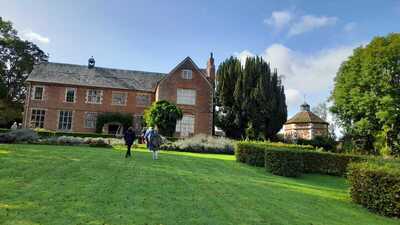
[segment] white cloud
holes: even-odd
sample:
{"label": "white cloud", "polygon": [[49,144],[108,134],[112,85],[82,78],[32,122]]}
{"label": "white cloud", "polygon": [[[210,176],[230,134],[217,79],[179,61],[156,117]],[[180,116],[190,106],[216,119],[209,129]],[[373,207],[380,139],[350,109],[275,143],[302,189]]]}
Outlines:
{"label": "white cloud", "polygon": [[285,87],[285,91],[286,101],[287,105],[292,107],[299,106],[302,102],[302,96],[300,91],[296,89],[286,88]]}
{"label": "white cloud", "polygon": [[292,25],[289,30],[288,35],[291,36],[297,35],[314,30],[315,29],[333,25],[337,22],[338,18],[334,17],[320,16],[320,17],[312,15],[305,15],[301,17],[300,21],[297,22]]}
{"label": "white cloud", "polygon": [[32,31],[26,31],[22,33],[23,38],[30,41],[34,42],[36,41],[43,44],[48,44],[50,41],[51,40],[47,37],[41,35]]}
{"label": "white cloud", "polygon": [[356,45],[346,46],[322,50],[312,53],[304,53],[292,50],[281,44],[273,44],[265,50],[262,56],[266,61],[270,62],[272,67],[277,67],[280,74],[284,75],[285,78],[283,82],[288,89],[296,89],[303,93],[310,93],[330,90],[333,86],[333,80],[342,62],[348,58],[351,54]]}
{"label": "white cloud", "polygon": [[343,31],[349,32],[353,31],[356,27],[358,25],[354,22],[349,22],[351,23],[348,23],[345,25],[343,29],[345,30]]}
{"label": "white cloud", "polygon": [[252,57],[255,56],[253,53],[248,50],[243,50],[243,51],[239,53],[237,52],[234,53],[234,56],[239,59],[243,67],[245,64],[246,60],[248,57]]}
{"label": "white cloud", "polygon": [[264,24],[265,23],[276,28],[277,29],[281,29],[287,25],[288,25],[292,18],[293,17],[290,11],[273,11],[270,17],[264,20]]}
{"label": "white cloud", "polygon": [[[297,111],[299,106],[302,102],[305,94],[307,97],[307,101],[312,105],[325,100],[333,88],[334,78],[340,66],[352,53],[354,49],[362,44],[357,42],[357,44],[326,49],[310,53],[305,53],[291,49],[281,44],[273,44],[266,48],[260,55],[268,62],[270,62],[271,68],[277,68],[280,75],[283,75],[282,81],[284,85],[288,108],[290,110]],[[256,55],[248,50],[233,54],[240,59],[243,65],[245,58]]]}

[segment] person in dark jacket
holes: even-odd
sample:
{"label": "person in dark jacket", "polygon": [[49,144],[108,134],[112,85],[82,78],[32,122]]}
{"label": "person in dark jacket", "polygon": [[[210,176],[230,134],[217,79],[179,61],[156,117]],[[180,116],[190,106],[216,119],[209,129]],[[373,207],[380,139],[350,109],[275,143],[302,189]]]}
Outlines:
{"label": "person in dark jacket", "polygon": [[125,132],[124,137],[125,143],[127,147],[127,151],[125,157],[126,158],[131,157],[131,147],[133,144],[135,140],[135,133],[132,127],[129,127],[127,131]]}

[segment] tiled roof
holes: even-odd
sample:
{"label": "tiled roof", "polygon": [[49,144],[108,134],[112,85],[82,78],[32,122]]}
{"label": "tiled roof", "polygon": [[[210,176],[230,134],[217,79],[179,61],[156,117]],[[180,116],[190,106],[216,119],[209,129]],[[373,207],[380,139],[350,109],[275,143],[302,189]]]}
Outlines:
{"label": "tiled roof", "polygon": [[304,123],[317,123],[322,124],[320,123],[326,124],[328,123],[310,111],[301,111],[287,121],[285,124],[289,124]]}
{"label": "tiled roof", "polygon": [[166,74],[162,73],[148,72],[129,70],[124,70],[107,68],[95,67],[90,69],[86,66],[69,64],[55,63],[49,63],[37,65],[27,79],[28,83],[29,81],[64,84],[87,86],[135,90],[148,91],[154,92],[158,83]]}

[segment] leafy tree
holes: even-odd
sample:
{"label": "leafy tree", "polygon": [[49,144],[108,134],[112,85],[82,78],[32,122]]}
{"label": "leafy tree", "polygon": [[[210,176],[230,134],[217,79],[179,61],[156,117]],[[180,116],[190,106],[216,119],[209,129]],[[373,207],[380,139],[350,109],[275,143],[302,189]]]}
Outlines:
{"label": "leafy tree", "polygon": [[157,127],[160,134],[165,136],[172,137],[175,131],[176,127],[176,122],[181,119],[183,115],[182,110],[175,105],[167,101],[163,100],[152,103],[152,107],[145,111],[144,118],[147,126]]}
{"label": "leafy tree", "polygon": [[17,102],[23,102],[26,90],[24,84],[25,81],[28,75],[32,70],[34,65],[43,62],[48,61],[48,57],[38,46],[31,42],[23,40],[17,35],[17,31],[12,27],[12,23],[8,21],[4,21],[0,16],[0,92],[4,91],[5,88],[7,92],[6,98],[10,101]]}
{"label": "leafy tree", "polygon": [[233,138],[268,139],[272,139],[281,128],[287,117],[284,89],[276,72],[271,72],[270,66],[260,57],[251,57],[247,59],[244,67],[241,66],[240,61],[236,58],[231,57],[223,62],[219,67],[217,73],[217,97],[220,110],[218,114],[218,119],[217,126],[224,130],[227,136]]}
{"label": "leafy tree", "polygon": [[385,37],[376,37],[367,45],[355,49],[352,56],[342,64],[335,79],[335,86],[331,98],[333,102],[333,106],[331,109],[337,116],[344,128],[347,136],[350,136],[354,142],[356,147],[367,150],[371,153],[379,152],[400,156],[400,34],[391,34]]}

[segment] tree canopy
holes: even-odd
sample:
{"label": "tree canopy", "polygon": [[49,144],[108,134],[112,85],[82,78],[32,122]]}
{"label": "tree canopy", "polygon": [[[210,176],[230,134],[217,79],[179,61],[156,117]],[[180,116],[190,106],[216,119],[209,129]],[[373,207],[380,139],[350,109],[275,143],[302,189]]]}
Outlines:
{"label": "tree canopy", "polygon": [[287,116],[287,109],[285,99],[284,88],[278,76],[277,71],[272,72],[270,66],[259,56],[247,58],[244,68],[237,58],[231,57],[225,60],[219,67],[217,73],[217,79],[216,102],[219,109],[216,124],[219,127],[225,132],[228,137],[235,138],[266,139],[274,138],[277,132],[282,128]]}
{"label": "tree canopy", "polygon": [[144,118],[147,126],[153,127],[157,127],[160,134],[168,137],[172,137],[174,133],[176,128],[176,124],[178,120],[182,119],[183,115],[182,110],[177,107],[176,105],[164,100],[158,101],[153,103],[151,107],[145,111]]}
{"label": "tree canopy", "polygon": [[22,107],[22,102],[24,101],[26,89],[24,83],[28,75],[32,70],[34,65],[48,60],[48,57],[38,46],[31,42],[23,40],[19,37],[17,32],[13,27],[11,22],[5,21],[0,17],[0,99],[2,99],[2,104],[7,106],[3,108],[9,108],[19,103],[17,108],[21,112],[11,115],[6,115],[9,111],[0,111],[1,116],[0,121],[9,120],[5,118],[12,118],[21,117]]}
{"label": "tree canopy", "polygon": [[400,155],[400,34],[391,34],[385,37],[376,37],[367,45],[355,49],[352,56],[342,64],[335,79],[335,86],[331,96],[333,103],[332,111],[336,114],[346,132],[352,139],[356,147],[362,149],[367,150],[371,153],[388,153],[392,155]]}

